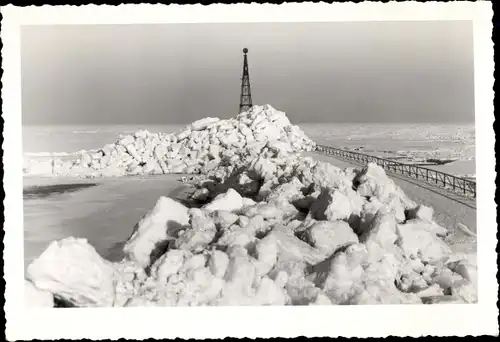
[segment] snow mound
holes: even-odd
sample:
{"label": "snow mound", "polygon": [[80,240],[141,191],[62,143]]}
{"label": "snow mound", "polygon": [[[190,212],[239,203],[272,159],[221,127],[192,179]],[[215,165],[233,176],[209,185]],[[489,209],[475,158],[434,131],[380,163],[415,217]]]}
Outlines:
{"label": "snow mound", "polygon": [[[38,290],[47,292],[60,301],[76,306],[187,306],[210,305],[283,305],[469,303],[477,302],[477,266],[455,257],[442,238],[448,233],[435,222],[432,208],[416,204],[374,163],[360,170],[342,170],[332,165],[301,157],[296,152],[313,146],[299,130],[290,124],[285,115],[269,106],[258,106],[232,120],[208,118],[197,121],[178,134],[159,137],[143,131],[121,138],[117,144],[106,147],[101,158],[118,153],[143,170],[151,162],[157,170],[197,170],[205,174],[196,181],[192,199],[198,204],[190,208],[168,197],[160,197],[154,207],[137,223],[124,247],[125,257],[121,262],[111,263],[101,258],[85,240],[70,238],[53,243],[28,267],[28,278]],[[43,296],[32,290],[34,304]],[[142,166],[135,164],[139,159],[146,163]],[[145,151],[151,151],[144,160]]]}
{"label": "snow mound", "polygon": [[[283,155],[304,150],[314,150],[315,144],[298,127],[291,124],[284,112],[279,111],[268,105],[255,106],[231,119],[225,120],[209,117],[194,122],[176,134],[151,133],[144,130],[125,136],[119,136],[116,141],[98,150],[76,153],[76,158],[57,158],[53,156],[44,160],[26,159],[23,168],[25,175],[77,176],[93,177],[180,173],[193,174],[202,173],[215,168],[221,163],[230,162],[247,155]],[[265,169],[265,165],[257,166]]]}
{"label": "snow mound", "polygon": [[[428,214],[416,215],[420,210],[417,206],[407,211],[408,221],[400,223],[388,204],[375,197],[372,204],[365,199],[360,214],[347,213],[359,217],[358,222],[347,215],[327,214],[340,212],[357,197],[361,203],[364,191],[352,190],[351,198],[336,196],[347,188],[324,188],[324,192],[314,191],[314,183],[300,182],[298,168],[292,168],[290,173],[263,183],[267,190],[263,195],[259,189],[253,195],[262,199],[254,201],[231,188],[216,195],[209,191],[212,199],[199,208],[188,208],[168,197],[161,197],[153,208],[136,226],[124,248],[126,257],[122,262],[112,264],[102,259],[86,241],[72,238],[52,243],[46,251],[28,267],[28,278],[43,295],[31,290],[32,305],[50,305],[47,294],[76,306],[120,306],[267,305],[380,304],[438,303],[477,303],[477,267],[464,260],[453,260],[450,249],[441,239]],[[309,196],[316,197],[309,209],[299,210],[292,204]],[[270,158],[278,169],[285,165]],[[224,180],[232,179],[230,174]]]}
{"label": "snow mound", "polygon": [[162,248],[165,249],[165,245],[168,241],[173,239],[189,222],[188,208],[178,202],[166,197],[160,197],[153,209],[149,212],[139,221],[130,237],[124,247],[124,251],[130,260],[134,261],[145,267],[150,264],[152,258],[155,258],[155,252],[159,249],[162,254]]}
{"label": "snow mound", "polygon": [[113,282],[114,269],[111,263],[102,259],[93,247],[89,245],[85,239],[66,238],[60,241],[53,241],[44,252],[27,267],[27,278],[40,290],[49,292],[75,306],[91,307],[102,306],[112,306],[115,290]]}

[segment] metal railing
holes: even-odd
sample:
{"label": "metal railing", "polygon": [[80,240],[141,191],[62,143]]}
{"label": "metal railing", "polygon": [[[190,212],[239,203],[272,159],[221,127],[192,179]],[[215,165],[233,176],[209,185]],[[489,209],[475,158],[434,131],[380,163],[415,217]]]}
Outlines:
{"label": "metal railing", "polygon": [[401,174],[410,178],[426,182],[451,191],[463,196],[476,198],[476,182],[474,181],[462,178],[438,171],[410,164],[406,164],[378,157],[352,151],[348,151],[328,146],[320,145],[316,145],[316,151],[320,152],[340,158],[352,161],[362,165],[365,165],[371,162],[380,166],[385,170],[391,173]]}

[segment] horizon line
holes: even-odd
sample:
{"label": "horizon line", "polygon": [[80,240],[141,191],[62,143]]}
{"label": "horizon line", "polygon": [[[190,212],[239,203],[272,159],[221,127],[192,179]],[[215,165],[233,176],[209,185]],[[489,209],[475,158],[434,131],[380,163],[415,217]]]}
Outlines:
{"label": "horizon line", "polygon": [[[321,121],[309,122],[305,121],[303,122],[290,122],[294,125],[309,124],[349,124],[356,125],[363,124],[373,124],[377,125],[390,124],[421,124],[425,125],[430,124],[475,124],[475,121],[457,121],[453,122],[449,121],[421,122],[390,121],[385,122],[375,122],[371,121],[359,122],[328,121]],[[22,124],[23,127],[28,126],[127,126],[160,125],[164,126],[171,125],[189,125],[194,121],[187,123],[38,123]],[[228,120],[226,119],[220,119],[223,120]]]}

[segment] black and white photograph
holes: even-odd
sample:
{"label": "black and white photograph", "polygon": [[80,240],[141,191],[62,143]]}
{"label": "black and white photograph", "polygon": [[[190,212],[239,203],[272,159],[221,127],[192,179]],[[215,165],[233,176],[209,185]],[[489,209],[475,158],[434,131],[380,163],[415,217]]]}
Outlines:
{"label": "black and white photograph", "polygon": [[[345,312],[355,317],[365,308],[374,316],[386,309],[399,318],[398,326],[407,335],[432,332],[413,320],[433,319],[433,329],[472,336],[477,331],[497,336],[491,7],[468,3],[436,5],[436,12],[427,17],[424,3],[415,7],[416,19],[412,20],[409,4],[370,3],[384,12],[388,19],[369,19],[373,12],[361,5],[358,13],[368,14],[366,20],[326,20],[325,9],[339,4],[317,4],[322,17],[294,21],[300,17],[300,4],[269,5],[268,17],[257,18],[265,11],[263,5],[199,6],[197,12],[185,6],[160,6],[152,21],[120,21],[119,10],[131,17],[130,6],[66,8],[67,14],[78,18],[71,22],[69,15],[55,18],[56,6],[46,16],[31,7],[17,26],[16,42],[2,32],[3,49],[15,47],[16,67],[6,68],[7,57],[1,62],[4,70],[2,99],[19,102],[11,111],[4,105],[3,120],[17,128],[16,142],[4,145],[4,170],[10,169],[11,178],[3,178],[6,197],[20,208],[10,212],[6,201],[5,231],[16,230],[19,247],[12,251],[19,261],[15,266],[16,288],[22,298],[15,310],[69,317],[100,307],[110,317],[124,309],[124,315],[145,316],[152,308],[165,309],[165,321],[178,314],[188,318],[195,307],[218,307],[225,315],[242,315],[246,307],[266,314],[269,319],[292,306],[331,311],[332,320]],[[218,21],[226,8],[241,15]],[[466,311],[460,322],[445,320]],[[5,77],[18,77],[10,89]],[[478,51],[481,45],[491,49],[481,56]],[[238,20],[247,10],[252,20]],[[172,22],[158,22],[163,12]],[[477,64],[492,65],[481,73]],[[139,6],[154,13],[154,5]],[[9,182],[18,193],[8,193]]]}

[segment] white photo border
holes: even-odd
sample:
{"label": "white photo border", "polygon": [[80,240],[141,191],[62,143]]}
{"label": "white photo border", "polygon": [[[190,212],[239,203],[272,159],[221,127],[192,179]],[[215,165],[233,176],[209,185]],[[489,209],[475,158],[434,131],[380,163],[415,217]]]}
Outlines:
{"label": "white photo border", "polygon": [[[15,7],[11,5],[2,8],[3,19],[1,32],[3,65],[2,91],[4,128],[4,170],[5,212],[4,239],[6,335],[8,340],[53,339],[118,339],[172,338],[277,337],[329,337],[454,336],[498,334],[496,240],[495,169],[493,114],[493,73],[492,10],[490,2],[424,2],[383,3],[365,2],[361,3],[311,3],[272,5],[250,4],[222,5],[171,5],[67,6]],[[478,285],[479,303],[474,305],[409,305],[276,307],[124,308],[74,309],[28,309],[24,306],[22,167],[20,51],[20,26],[26,25],[71,24],[114,24],[232,22],[315,22],[346,21],[432,21],[436,20],[471,20],[474,29],[475,103],[477,168]]]}

